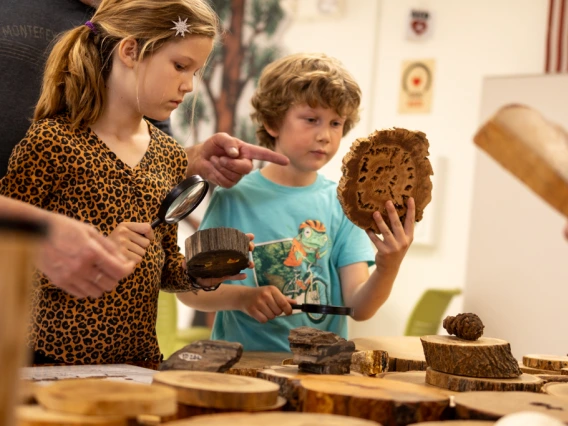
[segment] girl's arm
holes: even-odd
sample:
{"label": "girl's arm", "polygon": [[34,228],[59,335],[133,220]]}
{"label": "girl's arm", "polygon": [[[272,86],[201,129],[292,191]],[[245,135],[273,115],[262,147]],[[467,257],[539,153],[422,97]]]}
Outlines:
{"label": "girl's arm", "polygon": [[388,298],[399,270],[400,265],[413,239],[415,210],[414,201],[411,197],[408,201],[407,217],[403,228],[393,204],[389,201],[386,206],[390,221],[393,227],[392,233],[379,213],[375,212],[373,216],[383,236],[383,240],[379,239],[373,232],[368,232],[369,237],[377,249],[376,259],[376,268],[369,277],[367,265],[361,262],[345,266],[340,269],[340,276],[343,296],[345,305],[354,308],[354,319],[359,321],[366,320],[372,317]]}

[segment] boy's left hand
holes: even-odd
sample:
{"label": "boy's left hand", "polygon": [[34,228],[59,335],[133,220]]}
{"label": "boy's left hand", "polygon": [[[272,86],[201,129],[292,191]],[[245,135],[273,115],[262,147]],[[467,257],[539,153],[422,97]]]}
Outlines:
{"label": "boy's left hand", "polygon": [[383,237],[382,240],[370,230],[366,231],[378,251],[376,258],[376,267],[379,272],[394,268],[397,271],[413,239],[415,219],[415,203],[413,198],[409,198],[407,202],[407,210],[405,222],[403,227],[393,203],[389,200],[386,204],[386,208],[392,228],[392,231],[387,225],[379,212],[374,212],[373,217]]}

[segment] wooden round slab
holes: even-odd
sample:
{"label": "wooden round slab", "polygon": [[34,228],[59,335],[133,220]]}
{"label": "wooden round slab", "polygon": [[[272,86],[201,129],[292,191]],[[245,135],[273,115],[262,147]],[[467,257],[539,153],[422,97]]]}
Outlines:
{"label": "wooden round slab", "polygon": [[153,382],[176,389],[178,402],[192,406],[223,409],[259,409],[274,406],[278,401],[279,386],[264,380],[250,377],[219,373],[191,371],[165,371],[157,373],[153,376]]}
{"label": "wooden round slab", "polygon": [[164,416],[174,414],[177,408],[175,391],[162,386],[153,386],[135,383],[95,379],[75,379],[71,380],[63,380],[47,386],[38,387],[35,393],[38,401],[44,408],[65,413],[88,415],[105,415],[131,417],[144,414]]}
{"label": "wooden round slab", "polygon": [[383,373],[377,376],[377,378],[381,378],[387,380],[393,380],[407,383],[411,383],[417,385],[432,389],[435,389],[440,392],[449,396],[455,395],[456,392],[445,389],[431,385],[426,383],[426,371],[408,371],[406,372],[389,372]]}
{"label": "wooden round slab", "polygon": [[525,374],[517,378],[503,379],[477,378],[453,375],[433,370],[430,366],[426,371],[425,380],[427,384],[450,390],[457,392],[474,391],[518,391],[539,392],[543,385],[543,381],[537,377],[531,375]]}
{"label": "wooden round slab", "polygon": [[517,361],[512,355],[509,342],[499,339],[482,337],[474,341],[465,340],[452,336],[433,335],[429,336],[421,336],[421,340],[427,364],[434,370],[445,373],[470,377],[487,378],[516,378],[522,374]]}
{"label": "wooden round slab", "polygon": [[207,426],[311,426],[315,425],[328,426],[378,426],[376,422],[357,418],[327,414],[300,413],[288,412],[281,412],[277,413],[258,413],[250,414],[246,413],[224,414],[201,416],[195,417],[185,420],[167,423],[168,426],[183,426],[185,425],[198,426],[202,425]]}
{"label": "wooden round slab", "polygon": [[501,392],[484,391],[480,392],[467,392],[456,394],[454,398],[457,418],[462,419],[496,420],[503,416],[513,413],[523,411],[535,411],[544,413],[557,418],[566,423],[568,422],[568,401],[564,399],[545,394],[525,392]]}
{"label": "wooden round slab", "polygon": [[541,354],[531,354],[523,356],[523,363],[525,366],[539,369],[557,371],[561,371],[562,368],[568,367],[568,356],[547,355]]}
{"label": "wooden round slab", "polygon": [[185,241],[187,272],[193,277],[207,278],[228,276],[235,275],[247,268],[249,259],[249,238],[242,232],[233,228],[221,227],[201,230],[196,232],[189,237]]}
{"label": "wooden round slab", "polygon": [[347,217],[355,224],[364,229],[371,229],[376,233],[380,232],[371,215],[378,210],[390,226],[390,221],[384,204],[389,200],[393,202],[399,217],[403,223],[406,216],[408,198],[413,197],[415,201],[417,222],[422,219],[424,209],[431,200],[432,183],[430,177],[433,173],[432,167],[427,157],[429,144],[424,133],[397,128],[373,132],[366,138],[357,139],[352,145],[350,151],[343,157],[342,168],[343,175],[340,180],[337,191],[339,200]]}
{"label": "wooden round slab", "polygon": [[432,422],[414,423],[407,426],[490,426],[496,423],[492,421],[472,420],[449,420],[451,421],[436,422]]}
{"label": "wooden round slab", "polygon": [[92,416],[72,414],[68,414],[45,410],[44,408],[36,405],[17,406],[16,413],[17,426],[87,426],[91,425],[102,426],[127,426],[128,422],[127,417],[115,416]]}
{"label": "wooden round slab", "polygon": [[555,383],[551,382],[546,384],[542,387],[542,391],[547,394],[566,399],[568,399],[568,383]]}
{"label": "wooden round slab", "polygon": [[551,374],[559,375],[562,373],[559,371],[548,370],[536,368],[526,366],[521,362],[523,361],[519,361],[519,367],[522,372],[525,373],[536,375],[537,374],[542,374],[553,375]]}
{"label": "wooden round slab", "polygon": [[416,336],[380,336],[374,337],[357,338],[351,339],[356,344],[356,350],[367,351],[386,351],[388,354],[388,372],[399,371],[426,370],[427,365],[420,338]]}
{"label": "wooden round slab", "polygon": [[210,408],[193,406],[182,404],[178,404],[178,413],[170,419],[175,420],[204,415],[239,412],[262,412],[281,411],[288,401],[284,398],[278,395],[277,399],[277,403],[271,406],[264,407],[244,408],[240,407],[238,408],[226,409]]}
{"label": "wooden round slab", "polygon": [[318,376],[312,375],[300,380],[301,391],[304,399],[303,404],[303,412],[315,412],[344,415],[370,419],[386,425],[425,421],[440,420],[449,404],[449,397],[434,389],[428,389],[417,385],[368,377],[330,376]]}
{"label": "wooden round slab", "polygon": [[561,375],[568,375],[568,368],[562,368],[561,371]]}

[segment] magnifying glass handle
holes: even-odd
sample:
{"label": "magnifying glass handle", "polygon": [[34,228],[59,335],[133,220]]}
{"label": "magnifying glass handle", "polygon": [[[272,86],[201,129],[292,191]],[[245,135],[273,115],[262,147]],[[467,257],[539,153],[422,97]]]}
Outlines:
{"label": "magnifying glass handle", "polygon": [[151,228],[154,229],[163,221],[159,218],[155,219],[151,224]]}

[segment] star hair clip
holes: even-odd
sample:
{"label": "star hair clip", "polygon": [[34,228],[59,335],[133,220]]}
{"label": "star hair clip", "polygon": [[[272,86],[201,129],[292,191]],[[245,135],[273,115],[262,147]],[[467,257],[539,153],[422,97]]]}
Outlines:
{"label": "star hair clip", "polygon": [[176,25],[170,29],[175,30],[176,30],[176,32],[175,36],[182,35],[180,36],[185,37],[185,33],[190,33],[191,31],[190,29],[191,25],[187,23],[187,18],[182,21],[180,16],[179,18],[178,16],[178,21],[170,21]]}

